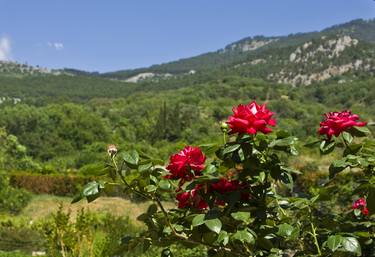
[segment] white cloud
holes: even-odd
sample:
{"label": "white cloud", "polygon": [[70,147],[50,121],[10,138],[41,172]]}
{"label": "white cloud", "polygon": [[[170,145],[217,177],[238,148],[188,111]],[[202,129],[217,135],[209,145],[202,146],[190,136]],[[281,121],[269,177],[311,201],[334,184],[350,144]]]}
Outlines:
{"label": "white cloud", "polygon": [[6,61],[11,59],[11,42],[9,38],[7,37],[0,37],[0,61]]}
{"label": "white cloud", "polygon": [[59,51],[59,50],[63,50],[64,48],[64,47],[63,43],[59,42],[47,42],[47,45],[52,48]]}

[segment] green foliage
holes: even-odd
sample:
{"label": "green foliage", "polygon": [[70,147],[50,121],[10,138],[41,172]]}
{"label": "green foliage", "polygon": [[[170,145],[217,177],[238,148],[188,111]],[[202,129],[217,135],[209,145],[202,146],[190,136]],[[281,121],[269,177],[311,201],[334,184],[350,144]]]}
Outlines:
{"label": "green foliage", "polygon": [[[323,138],[319,144],[321,155],[327,155],[340,148],[341,159],[334,160],[330,167],[329,181],[317,188],[309,188],[307,195],[300,191],[294,195],[294,177],[302,173],[290,167],[283,161],[287,155],[297,155],[297,138],[282,130],[266,135],[260,134],[252,135],[242,134],[230,136],[221,147],[216,147],[215,156],[210,156],[202,175],[197,176],[191,181],[180,180],[178,189],[188,193],[191,204],[179,209],[166,210],[160,200],[166,191],[172,194],[172,189],[165,179],[166,169],[152,158],[141,154],[134,150],[110,155],[109,174],[116,182],[116,176],[123,184],[124,190],[138,195],[155,203],[143,214],[137,218],[148,226],[146,231],[129,239],[123,247],[125,251],[147,251],[151,246],[168,247],[178,241],[185,246],[206,246],[210,256],[227,256],[231,255],[244,256],[280,256],[284,251],[303,256],[362,256],[370,256],[374,254],[375,225],[374,216],[375,185],[374,176],[375,158],[375,142],[368,129],[354,127],[329,140]],[[110,183],[106,182],[90,182],[83,190],[79,199],[85,197],[90,201],[98,197]],[[231,184],[230,191],[224,193],[212,189],[214,184],[224,175],[234,178],[238,183]],[[354,170],[361,173],[338,188],[337,184],[344,181],[334,180],[346,169]],[[351,195],[357,195],[369,203],[350,209]],[[173,256],[173,251],[165,247],[160,256]],[[338,209],[334,209],[329,205],[345,205]],[[339,200],[337,194],[343,195],[340,203],[334,202]],[[200,205],[195,205],[203,200],[206,205]],[[347,191],[342,190],[347,187]]]}
{"label": "green foliage", "polygon": [[136,229],[130,222],[128,218],[116,217],[109,214],[95,215],[92,213],[81,210],[73,221],[69,212],[64,212],[61,205],[60,208],[53,216],[51,220],[41,225],[47,244],[48,254],[51,256],[88,256],[93,257],[97,256],[103,257],[116,255],[121,248],[121,239],[128,234],[134,234]]}
{"label": "green foliage", "polygon": [[9,185],[9,179],[6,175],[2,174],[0,174],[0,212],[11,213],[15,214],[21,211],[23,207],[25,207],[31,198],[31,195],[26,190],[22,189],[16,189]]}
{"label": "green foliage", "polygon": [[47,175],[45,174],[25,173],[17,172],[10,174],[9,181],[11,186],[18,188],[23,188],[31,192],[38,194],[50,194],[62,196],[72,196],[79,192],[83,185],[89,181],[93,179],[93,176],[78,176],[74,175],[52,174]]}

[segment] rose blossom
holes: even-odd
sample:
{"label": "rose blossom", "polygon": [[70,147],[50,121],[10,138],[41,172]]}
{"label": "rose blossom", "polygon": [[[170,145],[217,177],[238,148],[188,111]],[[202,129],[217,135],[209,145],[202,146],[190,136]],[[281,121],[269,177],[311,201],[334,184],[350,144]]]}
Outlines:
{"label": "rose blossom", "polygon": [[353,209],[361,209],[362,214],[366,216],[367,214],[368,216],[368,211],[367,204],[365,198],[361,198],[357,200],[353,203],[352,208]]}
{"label": "rose blossom", "polygon": [[272,117],[275,114],[266,108],[266,104],[260,105],[257,104],[256,101],[254,101],[246,105],[241,104],[233,108],[233,115],[229,117],[227,123],[232,131],[229,133],[237,133],[244,134],[242,133],[251,134],[255,134],[259,131],[265,134],[272,132],[272,129],[266,126],[276,126],[276,121],[270,117]]}
{"label": "rose blossom", "polygon": [[220,193],[223,194],[241,189],[244,186],[237,180],[231,180],[231,181],[225,178],[220,178],[220,180],[218,182],[211,184],[211,189]]}
{"label": "rose blossom", "polygon": [[329,112],[325,114],[324,115],[324,120],[320,124],[319,134],[323,135],[327,135],[329,139],[334,135],[337,137],[344,131],[354,126],[362,127],[366,125],[368,123],[364,122],[362,122],[356,121],[359,119],[359,115],[353,114],[349,111],[343,111],[341,112]]}
{"label": "rose blossom", "polygon": [[201,152],[200,148],[196,147],[187,146],[178,153],[171,156],[169,165],[165,168],[171,173],[167,175],[166,178],[171,179],[181,179],[180,184],[182,184],[186,181],[192,180],[195,176],[200,175],[203,169],[205,168],[204,163],[206,159],[205,155]]}
{"label": "rose blossom", "polygon": [[199,193],[199,192],[202,188],[202,186],[200,185],[196,185],[195,188],[190,191],[180,193],[176,195],[176,199],[179,203],[178,204],[178,208],[180,208],[193,207],[201,210],[209,208],[207,203]]}
{"label": "rose blossom", "polygon": [[[229,180],[226,178],[222,177],[218,182],[211,184],[211,185],[210,189],[219,193],[223,195],[227,193],[233,192],[236,191],[242,191],[246,188],[246,184],[241,182],[237,180]],[[250,194],[246,192],[241,192],[241,199],[244,200],[248,200],[250,196]],[[225,205],[225,201],[216,198],[215,202],[217,205],[221,205],[221,206]]]}

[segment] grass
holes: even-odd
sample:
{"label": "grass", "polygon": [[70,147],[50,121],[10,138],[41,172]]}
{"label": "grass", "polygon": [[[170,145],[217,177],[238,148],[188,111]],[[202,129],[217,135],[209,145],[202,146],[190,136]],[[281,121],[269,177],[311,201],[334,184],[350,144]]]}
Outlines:
{"label": "grass", "polygon": [[[22,211],[19,215],[11,217],[13,221],[23,222],[26,220],[33,222],[46,218],[57,211],[60,204],[62,204],[64,211],[71,211],[71,216],[74,220],[78,211],[84,209],[91,212],[110,213],[116,216],[129,216],[130,220],[134,222],[137,226],[142,224],[136,219],[139,215],[145,212],[151,203],[149,202],[133,202],[127,199],[116,197],[101,197],[90,203],[84,200],[74,204],[70,203],[72,199],[68,197],[61,197],[50,195],[34,195],[30,202]],[[167,201],[165,204],[167,208],[172,208],[174,204]]]}

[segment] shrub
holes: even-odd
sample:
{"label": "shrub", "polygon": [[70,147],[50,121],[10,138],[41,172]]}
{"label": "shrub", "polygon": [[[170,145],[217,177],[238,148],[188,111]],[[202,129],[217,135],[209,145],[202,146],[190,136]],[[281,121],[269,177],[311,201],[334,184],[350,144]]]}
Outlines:
{"label": "shrub", "polygon": [[134,235],[137,228],[132,224],[128,218],[122,217],[116,217],[110,214],[103,214],[99,215],[81,210],[75,219],[72,219],[70,212],[64,212],[61,205],[58,211],[52,217],[52,219],[42,224],[41,228],[47,243],[48,254],[55,257],[62,256],[69,256],[74,257],[78,256],[105,257],[113,256],[121,250],[121,240],[127,235]]}
{"label": "shrub", "polygon": [[3,174],[0,174],[0,212],[7,212],[15,214],[22,210],[27,204],[31,198],[31,194],[24,190],[11,187],[9,184],[9,178]]}
{"label": "shrub", "polygon": [[[375,242],[375,141],[363,122],[359,121],[359,116],[348,111],[328,113],[320,124],[320,138],[308,145],[318,145],[322,155],[329,154],[338,147],[339,159],[332,162],[329,168],[329,176],[322,179],[317,187],[302,194],[293,194],[294,185],[293,178],[302,173],[288,166],[286,162],[286,155],[299,155],[296,146],[297,138],[284,131],[272,131],[277,122],[271,118],[274,114],[264,106],[253,102],[233,109],[233,114],[226,123],[222,124],[224,145],[213,144],[200,147],[188,146],[170,157],[168,166],[164,167],[155,159],[139,154],[134,150],[118,153],[114,151],[108,152],[111,163],[109,174],[113,180],[114,173],[123,183],[125,189],[154,202],[147,211],[137,218],[147,225],[147,230],[123,242],[124,249],[130,251],[137,249],[147,250],[152,245],[166,248],[160,253],[162,257],[173,256],[170,247],[177,242],[187,247],[200,246],[206,247],[208,256],[220,257],[243,256],[363,256],[375,256]],[[86,185],[76,201],[84,197],[90,202],[100,196],[113,182],[95,181]],[[177,208],[169,210],[164,207],[160,199],[165,192],[174,193],[178,204]],[[355,181],[338,179],[344,170],[358,176],[351,176]],[[340,208],[335,208],[331,205],[341,204]],[[334,194],[344,195],[334,199]]]}
{"label": "shrub", "polygon": [[[0,223],[0,250],[9,252],[12,251],[21,251],[25,253],[30,253],[33,251],[37,251],[43,248],[44,241],[40,233],[33,227],[31,227],[26,224],[17,225],[10,221]],[[13,256],[12,254],[8,256]]]}
{"label": "shrub", "polygon": [[76,194],[81,188],[84,184],[93,179],[92,177],[87,177],[68,175],[53,175],[55,174],[46,175],[30,173],[14,173],[10,175],[10,184],[15,187],[19,188],[23,188],[31,192],[38,194],[51,194],[61,196],[72,196]]}

